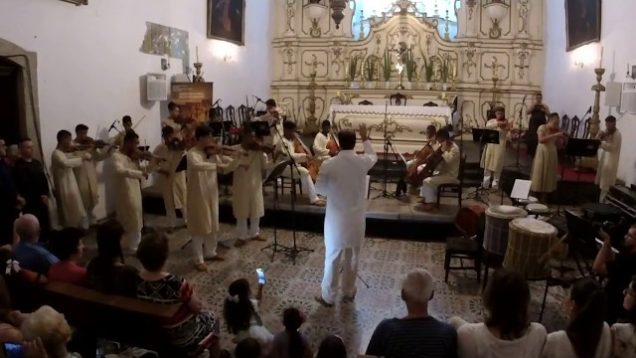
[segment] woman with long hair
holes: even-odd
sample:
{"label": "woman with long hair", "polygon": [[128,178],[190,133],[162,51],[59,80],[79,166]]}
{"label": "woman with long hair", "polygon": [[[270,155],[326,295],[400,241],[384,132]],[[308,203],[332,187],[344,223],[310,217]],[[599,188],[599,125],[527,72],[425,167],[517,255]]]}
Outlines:
{"label": "woman with long hair", "polygon": [[319,346],[316,358],[347,358],[347,353],[346,348],[344,342],[340,336],[334,335],[329,335],[323,339]]}
{"label": "woman with long hair", "polygon": [[541,199],[544,203],[548,194],[556,190],[558,170],[558,147],[563,139],[565,134],[559,129],[559,117],[558,113],[553,113],[548,116],[547,124],[539,126],[537,131],[538,141],[539,142],[533,162],[531,181],[531,190],[541,196]]}
{"label": "woman with long hair", "polygon": [[626,315],[611,327],[611,330],[613,338],[613,353],[612,357],[629,358],[636,358],[636,276],[634,276],[630,284],[624,291],[623,307],[626,313]]}
{"label": "woman with long hair", "polygon": [[227,325],[228,332],[234,335],[234,342],[238,343],[242,340],[249,337],[256,339],[260,344],[264,352],[268,354],[272,342],[273,336],[263,325],[258,309],[262,293],[263,285],[259,283],[259,288],[256,297],[252,298],[251,289],[249,283],[246,279],[239,279],[232,282],[228,289],[228,296],[225,301],[223,312],[224,319]]}
{"label": "woman with long hair", "polygon": [[285,330],[275,335],[272,346],[272,351],[270,356],[273,358],[309,358],[313,357],[310,345],[307,339],[299,330],[301,326],[305,321],[305,316],[297,308],[286,308],[283,313],[283,325],[285,326]]}
{"label": "woman with long hair", "polygon": [[605,295],[598,282],[591,278],[584,278],[575,282],[570,290],[570,294],[564,303],[569,319],[566,329],[548,334],[543,356],[547,358],[608,358],[611,353],[611,333],[608,324],[604,322],[606,302]]}
{"label": "woman with long hair", "polygon": [[486,290],[483,297],[483,303],[487,313],[487,317],[484,323],[474,323],[461,325],[458,330],[458,350],[460,358],[489,358],[500,357],[537,358],[541,356],[546,337],[546,330],[541,324],[528,321],[528,307],[530,300],[530,294],[527,281],[517,273],[501,269],[495,273]]}

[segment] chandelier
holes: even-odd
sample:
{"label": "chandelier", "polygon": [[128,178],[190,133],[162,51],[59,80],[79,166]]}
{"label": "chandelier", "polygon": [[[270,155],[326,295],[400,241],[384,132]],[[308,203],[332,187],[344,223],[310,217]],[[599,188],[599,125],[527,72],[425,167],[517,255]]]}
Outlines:
{"label": "chandelier", "polygon": [[336,24],[336,28],[339,29],[341,21],[344,19],[344,15],[343,10],[347,7],[348,1],[349,0],[331,0],[330,5],[330,6],[332,10],[332,18]]}

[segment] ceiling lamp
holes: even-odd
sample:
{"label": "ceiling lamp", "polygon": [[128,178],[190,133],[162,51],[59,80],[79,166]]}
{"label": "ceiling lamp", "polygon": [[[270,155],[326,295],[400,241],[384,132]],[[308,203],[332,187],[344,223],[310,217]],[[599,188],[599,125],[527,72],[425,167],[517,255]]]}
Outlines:
{"label": "ceiling lamp", "polygon": [[330,4],[332,11],[332,18],[336,24],[336,28],[339,29],[341,21],[344,19],[344,15],[343,11],[347,6],[348,0],[331,0]]}
{"label": "ceiling lamp", "polygon": [[483,5],[483,7],[487,12],[488,16],[490,17],[493,24],[489,32],[490,38],[496,39],[501,38],[502,30],[499,24],[504,17],[507,13],[509,9],[509,5],[506,4],[504,0],[491,0],[490,2]]}

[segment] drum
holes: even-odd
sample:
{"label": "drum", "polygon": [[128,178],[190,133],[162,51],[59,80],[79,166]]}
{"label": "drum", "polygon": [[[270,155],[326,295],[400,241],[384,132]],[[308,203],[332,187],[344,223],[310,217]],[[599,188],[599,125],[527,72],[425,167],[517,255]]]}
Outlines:
{"label": "drum", "polygon": [[550,213],[550,211],[549,207],[543,204],[537,203],[531,203],[533,204],[529,204],[526,206],[526,210],[530,215],[534,215],[536,216],[548,214]]}
{"label": "drum", "polygon": [[550,251],[557,238],[557,229],[551,224],[536,219],[528,218],[521,218],[510,221],[509,230],[509,241],[503,264],[503,267],[509,270],[518,272],[528,279],[544,279],[550,276],[550,267],[549,263],[550,255]]}
{"label": "drum", "polygon": [[486,211],[486,222],[483,246],[488,253],[495,254],[503,257],[505,255],[508,242],[509,222],[517,218],[527,217],[527,212],[521,208],[510,206],[502,205],[500,206],[491,206]]}

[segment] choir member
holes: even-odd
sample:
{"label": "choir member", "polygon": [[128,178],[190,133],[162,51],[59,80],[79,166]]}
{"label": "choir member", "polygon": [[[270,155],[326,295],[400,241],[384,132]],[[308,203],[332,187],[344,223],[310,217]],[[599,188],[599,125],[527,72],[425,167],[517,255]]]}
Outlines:
{"label": "choir member", "polygon": [[316,134],[312,148],[315,156],[321,164],[326,160],[332,157],[332,153],[328,147],[329,142],[332,138],[331,129],[331,124],[328,120],[324,120],[321,125],[321,131]]}
{"label": "choir member", "polygon": [[[95,217],[93,211],[99,201],[99,194],[96,163],[102,161],[111,155],[116,146],[110,146],[107,148],[98,148],[93,144],[89,144],[85,151],[91,154],[91,159],[83,161],[81,166],[74,169],[79,189],[83,203],[88,219],[90,225],[95,224]],[[82,144],[93,141],[88,135],[88,127],[83,124],[78,124],[75,129],[76,137],[74,141],[74,145],[84,145]]]}
{"label": "choir member", "polygon": [[601,191],[600,200],[602,202],[607,194],[611,186],[615,185],[619,161],[622,141],[621,134],[616,127],[616,118],[613,116],[608,116],[605,120],[606,129],[598,135],[601,142],[601,155],[595,181],[597,185],[599,185]]}
{"label": "choir member", "polygon": [[461,155],[459,147],[450,137],[449,132],[445,129],[440,129],[437,133],[436,137],[439,147],[432,155],[441,155],[442,159],[441,163],[437,166],[435,175],[424,179],[420,191],[420,195],[423,199],[421,205],[417,206],[421,210],[429,210],[433,208],[431,204],[436,202],[438,185],[458,182],[458,178]]}
{"label": "choir member", "polygon": [[526,113],[530,116],[528,123],[528,130],[526,134],[526,141],[528,153],[533,156],[535,155],[538,143],[538,128],[541,126],[546,124],[546,118],[550,112],[548,106],[542,102],[542,93],[538,92],[535,95],[533,106],[529,107]]}
{"label": "choir member", "polygon": [[19,143],[20,158],[16,160],[14,167],[14,179],[20,196],[24,198],[26,202],[22,213],[29,213],[35,215],[40,224],[41,235],[45,241],[51,228],[49,212],[49,202],[50,190],[48,180],[42,164],[39,160],[33,158],[33,142],[28,138],[23,138]]}
{"label": "choir member", "polygon": [[499,144],[489,143],[487,144],[481,159],[481,166],[484,170],[483,187],[487,188],[490,187],[492,179],[492,187],[496,189],[504,166],[506,150],[506,142],[509,130],[510,130],[510,123],[505,117],[505,111],[503,107],[497,107],[495,110],[495,118],[489,120],[486,125],[486,129],[495,130],[499,132]]}
{"label": "choir member", "polygon": [[325,306],[333,306],[340,277],[342,275],[342,288],[345,301],[351,302],[355,299],[356,291],[355,283],[357,274],[360,251],[365,235],[366,192],[365,187],[367,173],[377,161],[377,156],[369,140],[366,125],[361,125],[359,131],[364,147],[364,155],[357,155],[354,150],[356,142],[356,134],[351,130],[343,130],[338,133],[341,150],[338,155],[324,163],[318,177],[316,189],[328,199],[324,224],[325,252],[325,263],[321,294],[315,298],[320,303]]}
{"label": "choir member", "polygon": [[88,228],[88,222],[86,213],[75,174],[73,170],[82,166],[82,162],[91,160],[91,155],[87,152],[74,152],[72,141],[72,135],[69,131],[61,130],[57,134],[57,148],[52,152],[51,163],[55,191],[60,217],[60,225],[65,228]]}
{"label": "choir member", "polygon": [[161,121],[162,128],[169,127],[173,128],[176,137],[180,137],[181,124],[180,113],[180,107],[176,103],[171,101],[168,105],[169,116]]}
{"label": "choir member", "polygon": [[548,118],[547,124],[540,126],[537,131],[539,143],[533,163],[531,181],[531,190],[543,197],[540,199],[545,202],[547,194],[553,192],[557,187],[558,158],[557,147],[557,139],[562,139],[564,134],[559,128],[559,115],[556,113],[551,113]]}
{"label": "choir member", "polygon": [[11,168],[7,160],[7,147],[4,139],[0,139],[0,247],[11,244],[13,233],[13,223],[17,217],[18,211],[24,206],[25,202],[23,198],[19,195],[11,172]]}
{"label": "choir member", "polygon": [[158,173],[157,180],[157,184],[162,193],[165,208],[168,219],[168,226],[173,230],[176,226],[176,221],[177,217],[176,210],[181,210],[184,218],[186,218],[185,204],[186,200],[186,179],[185,170],[176,171],[185,153],[184,149],[180,148],[181,143],[177,137],[177,132],[170,126],[166,126],[162,128],[162,135],[163,143],[159,144],[153,152],[153,165]]}
{"label": "choir member", "polygon": [[141,190],[141,180],[149,178],[147,173],[141,169],[139,162],[139,138],[132,130],[125,134],[122,145],[119,150],[113,154],[113,158],[115,170],[116,196],[116,217],[123,227],[125,232],[125,245],[129,252],[136,252],[141,239],[141,232],[143,225],[143,212]]}
{"label": "choir member", "polygon": [[212,135],[212,130],[206,126],[200,126],[195,129],[195,145],[187,152],[187,228],[192,240],[193,256],[195,267],[198,271],[208,271],[203,259],[216,260],[224,260],[217,253],[217,237],[219,229],[219,212],[217,176],[217,170],[221,169],[222,162],[217,152],[210,153],[210,150],[214,149],[215,145]]}
{"label": "choir member", "polygon": [[324,201],[320,199],[316,192],[314,184],[308,170],[300,164],[305,163],[310,159],[307,153],[296,153],[295,148],[295,144],[298,140],[296,133],[296,123],[289,121],[285,121],[283,124],[283,135],[276,148],[275,152],[278,157],[282,157],[286,160],[289,159],[290,154],[296,165],[294,166],[291,165],[286,168],[282,175],[283,177],[288,178],[292,177],[297,178],[300,176],[301,185],[306,192],[312,205],[322,206],[324,205]]}

